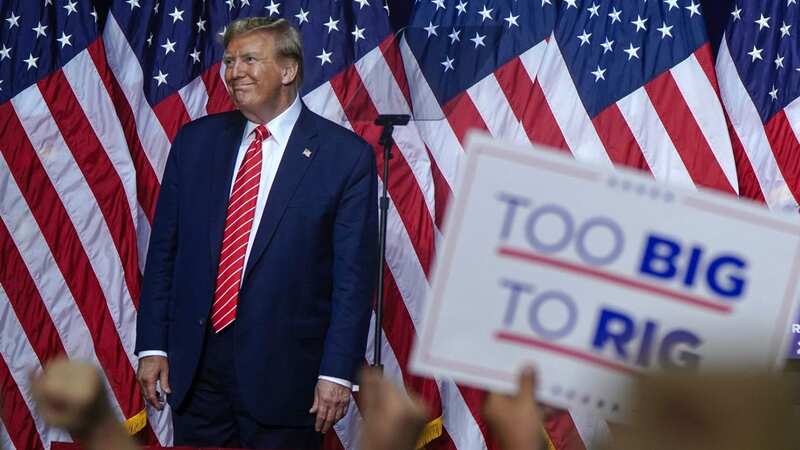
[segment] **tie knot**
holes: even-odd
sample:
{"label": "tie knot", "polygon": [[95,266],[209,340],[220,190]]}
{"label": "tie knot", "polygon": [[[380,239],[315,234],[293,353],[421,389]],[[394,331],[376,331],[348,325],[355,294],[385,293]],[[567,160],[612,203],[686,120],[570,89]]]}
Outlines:
{"label": "tie knot", "polygon": [[257,140],[262,141],[266,139],[270,136],[270,134],[267,128],[264,124],[261,124],[254,130],[256,137]]}

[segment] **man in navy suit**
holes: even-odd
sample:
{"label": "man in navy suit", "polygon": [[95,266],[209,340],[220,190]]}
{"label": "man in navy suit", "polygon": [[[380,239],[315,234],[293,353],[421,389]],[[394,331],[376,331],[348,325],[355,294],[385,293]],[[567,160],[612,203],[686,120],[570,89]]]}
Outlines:
{"label": "man in navy suit", "polygon": [[149,405],[164,407],[157,381],[172,408],[176,445],[295,449],[319,447],[322,434],[346,413],[355,374],[364,357],[377,259],[377,182],[374,155],[370,146],[353,133],[309,111],[297,96],[302,77],[302,50],[298,32],[283,19],[249,18],[231,23],[224,36],[225,80],[237,111],[205,117],[185,125],[174,140],[166,166],[152,231],[137,326],[138,377]]}

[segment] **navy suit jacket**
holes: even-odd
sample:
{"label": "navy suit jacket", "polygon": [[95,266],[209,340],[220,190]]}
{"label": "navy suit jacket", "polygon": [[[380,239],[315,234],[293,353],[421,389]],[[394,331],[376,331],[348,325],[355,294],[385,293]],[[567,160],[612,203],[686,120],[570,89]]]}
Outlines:
{"label": "navy suit jacket", "polygon": [[[318,374],[352,380],[364,357],[376,273],[377,247],[377,184],[375,158],[371,147],[355,134],[311,112],[304,105],[279,166],[244,270],[235,325],[235,360],[237,379],[246,408],[261,422],[273,425],[307,425],[314,421],[309,413]],[[187,395],[201,355],[211,308],[234,165],[246,123],[245,117],[237,111],[203,117],[184,126],[175,138],[167,161],[152,229],[137,325],[136,351],[161,350],[168,352],[171,393],[168,400],[177,409]]]}

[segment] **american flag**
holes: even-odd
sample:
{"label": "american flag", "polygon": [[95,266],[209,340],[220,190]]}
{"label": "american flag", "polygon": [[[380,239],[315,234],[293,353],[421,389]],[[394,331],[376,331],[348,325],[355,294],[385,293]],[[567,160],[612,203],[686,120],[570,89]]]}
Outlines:
{"label": "american flag", "polygon": [[117,103],[97,26],[98,15],[88,2],[46,0],[42,2],[4,1],[0,10],[0,136],[0,252],[0,386],[4,400],[0,444],[11,449],[49,448],[51,442],[71,439],[63,431],[46,427],[36,414],[30,393],[29,375],[58,353],[95,362],[104,371],[115,411],[133,427],[141,428],[145,418],[143,402],[135,383],[134,328],[139,289],[136,223],[141,221],[136,173],[127,144],[124,124],[117,112]]}
{"label": "american flag", "polygon": [[765,202],[772,209],[796,209],[800,194],[800,103],[800,42],[798,36],[800,25],[800,9],[797,0],[770,0],[751,2],[736,0],[733,5],[716,63],[722,99],[732,124],[731,137],[735,147],[742,149],[738,163],[741,195]]}
{"label": "american flag", "polygon": [[[403,34],[400,45],[419,131],[431,154],[434,180],[444,180],[436,190],[438,209],[455,182],[466,130],[476,127],[507,141],[522,143],[534,142],[571,152],[577,159],[610,166],[624,165],[647,171],[659,180],[689,187],[700,185],[731,193],[739,192],[734,154],[718,92],[711,49],[700,4],[692,0],[544,0],[526,1],[422,0],[416,3],[408,29]],[[556,448],[579,448],[604,438],[609,432],[604,423],[578,413],[564,414],[545,424]]]}

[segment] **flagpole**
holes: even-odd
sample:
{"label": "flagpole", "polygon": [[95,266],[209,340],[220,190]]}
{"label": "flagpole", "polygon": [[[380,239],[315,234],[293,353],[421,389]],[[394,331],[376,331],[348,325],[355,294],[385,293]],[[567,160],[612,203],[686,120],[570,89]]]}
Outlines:
{"label": "flagpole", "polygon": [[386,251],[386,232],[389,203],[388,193],[389,177],[389,160],[393,157],[392,150],[394,143],[392,135],[395,126],[404,126],[409,122],[410,116],[405,114],[397,115],[379,115],[374,123],[379,126],[383,127],[379,142],[383,147],[383,176],[382,193],[379,199],[379,257],[377,263],[377,283],[375,307],[375,321],[373,355],[373,361],[371,366],[383,370],[382,357],[382,330],[384,295],[384,283],[383,268]]}

